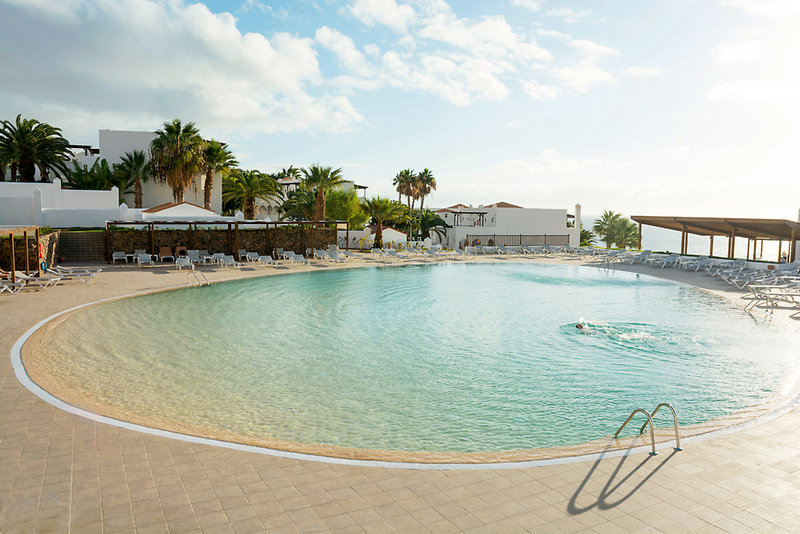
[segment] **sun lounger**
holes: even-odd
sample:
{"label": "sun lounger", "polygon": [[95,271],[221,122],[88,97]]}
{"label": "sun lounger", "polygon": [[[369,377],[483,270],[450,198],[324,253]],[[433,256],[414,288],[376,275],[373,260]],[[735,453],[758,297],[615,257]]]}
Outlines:
{"label": "sun lounger", "polygon": [[345,257],[346,258],[351,259],[355,259],[360,258],[360,256],[355,254],[348,250],[343,250],[342,253]]}
{"label": "sun lounger", "polygon": [[23,289],[25,285],[25,283],[21,281],[12,282],[9,280],[4,279],[0,279],[0,293],[7,292],[11,294],[17,293]]}
{"label": "sun lounger", "polygon": [[[245,259],[249,262],[257,262],[259,259],[259,254],[256,252],[247,252],[245,256]],[[241,260],[241,255],[240,258]]]}
{"label": "sun lounger", "polygon": [[170,247],[160,247],[158,256],[163,263],[168,257],[173,263],[176,259]]}
{"label": "sun lounger", "polygon": [[137,262],[140,268],[144,267],[145,265],[156,266],[150,254],[144,253],[140,253],[137,257]]}
{"label": "sun lounger", "polygon": [[290,259],[295,263],[305,263],[306,265],[310,265],[310,260],[305,258],[303,255],[297,254],[293,254],[292,258]]}
{"label": "sun lounger", "polygon": [[337,250],[329,249],[327,252],[329,259],[335,263],[346,263],[346,258],[339,255]]}
{"label": "sun lounger", "polygon": [[60,266],[57,266],[52,269],[47,269],[47,273],[61,278],[63,281],[76,279],[85,284],[94,278],[99,271],[91,271],[87,269],[71,269]]}
{"label": "sun lounger", "polygon": [[175,263],[178,270],[182,270],[185,267],[189,268],[194,271],[196,265],[186,256],[181,256],[175,259]]}
{"label": "sun lounger", "polygon": [[54,287],[63,280],[61,276],[49,274],[45,274],[41,276],[32,276],[19,271],[15,271],[15,277],[19,280],[25,283],[25,285],[34,285],[41,288],[45,288],[50,286]]}
{"label": "sun lounger", "polygon": [[232,255],[224,255],[222,260],[222,264],[226,267],[230,267],[234,268],[241,269],[241,263],[236,261]]}
{"label": "sun lounger", "polygon": [[265,267],[267,266],[271,266],[277,268],[278,264],[271,256],[265,255],[263,255],[258,257],[258,263]]}
{"label": "sun lounger", "polygon": [[116,261],[121,260],[125,261],[125,263],[128,263],[127,253],[120,251],[116,251],[112,253],[112,264],[116,264]]}
{"label": "sun lounger", "polygon": [[313,257],[314,259],[318,259],[324,261],[329,261],[328,253],[326,250],[316,249],[313,252]]}

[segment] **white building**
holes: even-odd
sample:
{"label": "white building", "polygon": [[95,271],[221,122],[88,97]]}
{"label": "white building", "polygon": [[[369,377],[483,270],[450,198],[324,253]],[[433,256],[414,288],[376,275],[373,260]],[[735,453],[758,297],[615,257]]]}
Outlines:
{"label": "white building", "polygon": [[[552,209],[526,208],[505,202],[498,202],[493,204],[479,206],[475,208],[463,204],[459,204],[434,211],[451,227],[446,229],[446,234],[443,240],[432,234],[435,243],[439,241],[445,248],[462,248],[467,245],[563,244],[580,245],[580,205],[575,205],[575,216],[569,215],[565,209]],[[568,221],[574,217],[574,227],[567,227]]]}
{"label": "white building", "polygon": [[[105,159],[110,166],[121,162],[121,158],[125,153],[140,150],[144,152],[149,159],[150,144],[155,137],[155,132],[106,130],[99,130],[99,152],[98,156],[82,157],[81,161],[91,166],[94,159]],[[142,185],[143,197],[143,208],[148,208],[172,202],[174,201],[171,188],[165,184],[151,179]],[[199,175],[195,181],[195,186],[187,188],[184,192],[184,201],[194,204],[203,205],[204,197],[205,175]],[[216,174],[213,184],[211,202],[211,209],[218,213],[222,211],[222,187],[221,178]],[[132,192],[124,195],[125,203],[129,206],[134,206],[134,196]]]}

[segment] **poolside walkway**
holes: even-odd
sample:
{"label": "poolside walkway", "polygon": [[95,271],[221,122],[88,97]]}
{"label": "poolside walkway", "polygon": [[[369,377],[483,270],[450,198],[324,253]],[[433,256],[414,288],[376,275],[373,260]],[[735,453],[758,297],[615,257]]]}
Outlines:
{"label": "poolside walkway", "polygon": [[[730,532],[800,532],[800,408],[771,421],[720,437],[687,444],[681,453],[662,449],[655,458],[643,453],[597,460],[532,468],[477,471],[431,471],[347,466],[253,454],[153,436],[83,419],[52,407],[21,386],[14,375],[8,355],[14,342],[36,322],[66,308],[108,297],[184,284],[187,274],[165,269],[143,270],[123,266],[109,267],[87,286],[73,281],[62,287],[1,297],[0,372],[0,533],[31,532],[415,532]],[[631,270],[681,281],[726,294],[736,301],[742,293],[707,275],[626,265]],[[241,271],[218,269],[207,274],[210,281],[265,273],[261,267]],[[565,258],[564,263],[578,264],[580,260]],[[488,261],[532,261],[506,258]],[[334,266],[292,268],[310,270]]]}

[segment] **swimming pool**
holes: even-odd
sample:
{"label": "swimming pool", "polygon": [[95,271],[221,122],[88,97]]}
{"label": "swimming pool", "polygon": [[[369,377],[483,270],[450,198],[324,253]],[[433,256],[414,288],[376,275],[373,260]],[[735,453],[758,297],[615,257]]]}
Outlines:
{"label": "swimming pool", "polygon": [[[682,424],[700,423],[762,402],[785,388],[795,375],[797,339],[791,329],[748,316],[726,300],[693,288],[635,274],[561,265],[519,264],[456,264],[382,269],[369,268],[244,280],[115,301],[82,310],[53,325],[43,336],[41,364],[69,402],[109,414],[192,433],[245,441],[262,439],[360,449],[404,451],[504,451],[574,444],[610,435],[633,408],[669,401],[678,409]],[[586,317],[594,333],[585,336],[574,328],[579,317]]]}

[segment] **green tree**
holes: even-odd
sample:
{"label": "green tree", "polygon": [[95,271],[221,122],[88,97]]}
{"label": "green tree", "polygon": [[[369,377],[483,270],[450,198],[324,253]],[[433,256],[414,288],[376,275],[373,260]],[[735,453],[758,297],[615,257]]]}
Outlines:
{"label": "green tree", "polygon": [[203,169],[203,154],[205,143],[199,134],[198,130],[192,122],[184,124],[177,118],[170,122],[164,123],[163,128],[156,131],[156,136],[150,146],[152,174],[158,180],[166,183],[172,190],[175,202],[182,202],[184,198],[184,191],[194,182],[196,177]]}
{"label": "green tree", "polygon": [[[11,181],[15,181],[19,172],[20,181],[27,182],[34,182],[36,166],[40,168],[41,181],[48,181],[50,172],[60,176],[65,176],[70,172],[67,163],[73,156],[69,149],[69,142],[61,136],[61,130],[46,123],[42,123],[34,119],[24,119],[19,114],[14,123],[4,120],[0,125],[0,168],[10,167],[11,173]],[[2,175],[4,180],[5,175],[3,171]]]}
{"label": "green tree", "polygon": [[446,234],[446,228],[450,227],[439,215],[429,210],[420,210],[419,227],[422,240],[423,239],[429,238],[432,231],[433,232],[443,239]]}
{"label": "green tree", "polygon": [[[91,167],[85,164],[82,165],[77,162],[73,161],[73,169],[68,172],[64,180],[64,184],[67,188],[85,190],[103,190],[111,188],[106,175],[110,175],[111,171],[106,160],[102,160],[95,160]],[[105,170],[101,171],[101,166]]]}
{"label": "green tree", "polygon": [[581,228],[580,233],[580,246],[594,246],[595,242],[595,236],[593,232],[589,230]]}
{"label": "green tree", "polygon": [[614,233],[618,221],[622,219],[622,215],[606,209],[601,218],[596,220],[593,226],[593,231],[601,240],[605,242],[607,248],[610,248],[612,243],[616,241]]}
{"label": "green tree", "polygon": [[326,197],[326,219],[331,220],[348,221],[348,226],[352,229],[359,229],[363,228],[369,217],[364,211],[362,204],[355,191],[337,191],[335,190],[328,193]]}
{"label": "green tree", "polygon": [[224,200],[236,199],[241,200],[245,219],[252,220],[255,216],[255,200],[259,198],[266,200],[280,198],[280,186],[273,177],[255,170],[234,169],[229,174],[231,179],[223,181],[223,190],[222,195]]}
{"label": "green tree", "polygon": [[303,185],[306,189],[316,192],[315,211],[315,215],[314,220],[319,221],[325,220],[326,206],[325,194],[336,186],[342,183],[341,168],[337,169],[333,169],[330,167],[323,167],[319,165],[311,165],[310,167],[301,170],[304,176]]}
{"label": "green tree", "polygon": [[214,173],[218,173],[225,174],[231,171],[239,163],[230,151],[226,144],[212,139],[206,142],[203,149],[203,156],[201,166],[205,175],[204,194],[204,207],[211,210],[211,200],[213,185]]}
{"label": "green tree", "polygon": [[364,201],[364,208],[366,212],[377,226],[375,235],[374,244],[375,248],[382,248],[383,244],[383,229],[384,223],[393,219],[401,213],[402,209],[402,204],[391,200],[377,197]]}
{"label": "green tree", "polygon": [[286,198],[279,208],[282,218],[293,220],[311,220],[315,214],[315,197],[313,192],[302,188],[288,193]]}
{"label": "green tree", "polygon": [[618,248],[626,248],[638,244],[638,225],[626,218],[619,218],[612,225],[612,233],[615,244]]}
{"label": "green tree", "polygon": [[[134,196],[135,208],[139,209],[142,208],[142,184],[150,179],[151,175],[151,171],[150,166],[144,151],[138,150],[131,152],[127,152],[121,158],[121,163],[115,165],[116,172],[120,174],[122,180],[125,184],[132,182],[134,186]],[[120,188],[121,192],[125,191],[128,187]]]}
{"label": "green tree", "polygon": [[437,184],[433,172],[426,168],[417,175],[417,190],[420,200],[420,212],[423,212],[424,198],[437,188]]}
{"label": "green tree", "polygon": [[398,202],[401,202],[403,196],[407,196],[407,205],[410,211],[411,207],[411,197],[413,194],[413,188],[415,177],[414,171],[411,169],[404,169],[396,175],[393,181],[393,185],[395,186],[398,193]]}

